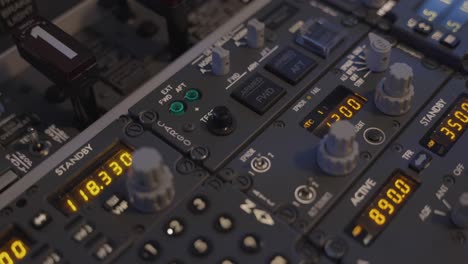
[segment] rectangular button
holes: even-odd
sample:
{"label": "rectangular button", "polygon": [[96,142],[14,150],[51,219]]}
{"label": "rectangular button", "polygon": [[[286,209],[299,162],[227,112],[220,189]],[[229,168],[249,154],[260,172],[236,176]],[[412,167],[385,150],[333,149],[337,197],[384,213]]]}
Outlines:
{"label": "rectangular button", "polygon": [[267,111],[286,93],[284,89],[278,86],[271,81],[260,75],[256,74],[245,82],[237,89],[233,92],[231,96],[238,101],[252,110],[261,115],[262,115]]}
{"label": "rectangular button", "polygon": [[305,77],[317,64],[314,60],[301,53],[295,49],[289,47],[284,50],[267,63],[265,69],[276,75],[280,78],[289,83],[295,85]]}

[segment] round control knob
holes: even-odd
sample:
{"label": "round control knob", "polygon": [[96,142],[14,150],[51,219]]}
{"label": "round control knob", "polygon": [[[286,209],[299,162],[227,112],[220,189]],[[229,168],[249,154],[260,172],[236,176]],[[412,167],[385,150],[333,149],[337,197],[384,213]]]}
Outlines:
{"label": "round control knob", "polygon": [[233,116],[231,112],[227,107],[223,106],[216,106],[213,110],[207,122],[207,127],[210,132],[216,135],[221,136],[225,136],[230,134],[234,131],[235,127],[235,121]]}
{"label": "round control knob", "polygon": [[415,89],[412,83],[413,77],[413,71],[411,67],[404,63],[396,63],[391,65],[387,77],[380,82],[376,90],[375,97],[375,104],[380,111],[391,116],[397,116],[405,114],[410,110],[415,93]]}
{"label": "round control knob", "polygon": [[373,72],[382,72],[388,69],[390,62],[392,47],[391,43],[387,40],[380,36],[372,32],[368,34],[369,40],[369,44],[366,49],[366,59],[367,67]]}
{"label": "round control knob", "polygon": [[133,153],[133,158],[132,167],[129,172],[127,179],[127,188],[130,202],[136,209],[146,213],[152,213],[163,209],[170,205],[174,197],[175,191],[173,181],[173,175],[170,170],[165,164],[159,151],[153,148],[144,147],[137,150]]}
{"label": "round control knob", "polygon": [[379,8],[383,6],[387,1],[388,0],[363,0],[362,2],[367,6],[371,8]]}
{"label": "round control knob", "polygon": [[338,121],[332,125],[329,132],[322,140],[318,149],[317,160],[319,167],[328,174],[337,176],[349,174],[356,167],[359,155],[359,147],[356,138],[356,134],[354,126],[348,121]]}
{"label": "round control knob", "polygon": [[467,229],[468,227],[468,192],[464,192],[460,197],[457,204],[452,211],[451,216],[452,222],[457,226],[460,228]]}

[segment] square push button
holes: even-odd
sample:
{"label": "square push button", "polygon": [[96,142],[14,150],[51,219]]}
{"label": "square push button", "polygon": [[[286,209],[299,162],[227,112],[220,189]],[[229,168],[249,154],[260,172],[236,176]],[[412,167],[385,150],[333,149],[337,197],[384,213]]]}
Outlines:
{"label": "square push button", "polygon": [[267,111],[285,94],[285,90],[281,87],[278,86],[271,81],[260,75],[256,74],[249,79],[245,82],[237,89],[233,92],[231,96],[238,101],[252,110],[261,115],[262,115]]}
{"label": "square push button", "polygon": [[310,58],[296,50],[290,47],[284,50],[269,61],[265,67],[265,69],[269,71],[285,81],[293,85],[297,84],[300,81],[317,65],[316,61]]}

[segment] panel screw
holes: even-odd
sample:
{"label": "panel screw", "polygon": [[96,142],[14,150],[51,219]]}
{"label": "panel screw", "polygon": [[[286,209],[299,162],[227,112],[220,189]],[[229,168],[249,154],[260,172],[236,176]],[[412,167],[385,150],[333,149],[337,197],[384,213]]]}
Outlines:
{"label": "panel screw", "polygon": [[206,160],[209,156],[209,150],[205,147],[196,147],[190,151],[190,157],[195,161],[200,162]]}
{"label": "panel screw", "polygon": [[177,163],[176,167],[177,171],[181,173],[182,174],[187,174],[191,173],[195,170],[196,166],[194,162],[188,159],[182,159]]}
{"label": "panel screw", "polygon": [[125,129],[126,135],[130,137],[137,137],[144,133],[144,129],[140,124],[134,123],[130,123]]}
{"label": "panel screw", "polygon": [[139,118],[140,122],[145,125],[149,125],[153,123],[158,119],[158,115],[156,112],[150,111],[145,111],[141,113],[140,112]]}

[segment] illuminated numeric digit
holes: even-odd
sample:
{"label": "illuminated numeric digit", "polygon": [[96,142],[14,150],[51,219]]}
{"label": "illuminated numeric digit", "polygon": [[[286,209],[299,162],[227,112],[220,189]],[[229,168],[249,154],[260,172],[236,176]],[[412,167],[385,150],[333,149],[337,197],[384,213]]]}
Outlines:
{"label": "illuminated numeric digit", "polygon": [[104,171],[100,171],[98,175],[102,181],[103,181],[106,186],[110,184],[111,184],[112,180],[112,179],[108,174],[108,173]]}
{"label": "illuminated numeric digit", "polygon": [[362,105],[357,101],[353,98],[351,98],[347,100],[347,104],[355,110],[357,111],[361,109],[362,107]]}
{"label": "illuminated numeric digit", "polygon": [[353,114],[354,113],[345,106],[341,106],[339,109],[340,113],[344,115],[345,117],[349,119],[352,118]]}
{"label": "illuminated numeric digit", "polygon": [[408,194],[411,190],[411,187],[402,180],[401,179],[397,179],[399,180],[396,180],[394,185],[404,194]]}
{"label": "illuminated numeric digit", "polygon": [[73,212],[77,212],[77,208],[73,202],[72,200],[68,199],[67,200],[67,204],[72,211]]}
{"label": "illuminated numeric digit", "polygon": [[100,193],[101,189],[97,184],[95,181],[91,180],[92,181],[89,181],[86,185],[87,190],[92,194],[90,195],[96,196]]}
{"label": "illuminated numeric digit", "polygon": [[430,21],[434,21],[437,16],[438,16],[437,12],[429,10],[430,9],[424,9],[423,11],[423,15]]}
{"label": "illuminated numeric digit", "polygon": [[123,172],[123,170],[121,166],[116,162],[111,162],[109,165],[109,166],[117,176],[120,176]]}
{"label": "illuminated numeric digit", "polygon": [[463,102],[461,106],[462,108],[465,112],[468,112],[468,102],[464,102],[464,104]]}
{"label": "illuminated numeric digit", "polygon": [[391,215],[394,213],[394,206],[388,202],[388,201],[384,199],[380,199],[378,203],[379,208],[383,210],[388,210],[388,214]]}
{"label": "illuminated numeric digit", "polygon": [[13,260],[9,255],[7,252],[0,252],[0,264],[14,264]]}
{"label": "illuminated numeric digit", "polygon": [[389,189],[386,194],[388,198],[390,198],[394,203],[399,204],[403,201],[403,199],[402,195],[398,194],[396,190],[392,189]]}
{"label": "illuminated numeric digit", "polygon": [[130,167],[132,164],[132,157],[130,153],[126,152],[122,154],[121,154],[119,158],[125,166]]}
{"label": "illuminated numeric digit", "polygon": [[446,136],[450,137],[451,140],[455,140],[456,136],[455,133],[454,133],[449,129],[445,127],[443,127],[440,129],[440,133],[441,132],[445,133]]}
{"label": "illuminated numeric digit", "polygon": [[384,216],[380,211],[376,209],[373,209],[369,212],[369,216],[376,224],[381,225],[385,224],[386,220],[385,214]]}
{"label": "illuminated numeric digit", "polygon": [[19,240],[17,240],[13,242],[10,248],[11,248],[11,250],[17,259],[19,260],[23,259],[26,255],[27,254],[27,250],[23,242]]}
{"label": "illuminated numeric digit", "polygon": [[88,201],[90,199],[88,197],[83,190],[80,189],[79,191],[80,195],[83,199],[84,201]]}
{"label": "illuminated numeric digit", "polygon": [[464,127],[460,124],[456,122],[455,122],[451,119],[450,118],[447,122],[447,123],[450,127],[455,128],[458,130],[456,131],[461,131],[463,128]]}
{"label": "illuminated numeric digit", "polygon": [[452,30],[453,32],[457,32],[461,29],[462,25],[458,22],[450,20],[448,20],[446,24],[448,28]]}
{"label": "illuminated numeric digit", "polygon": [[468,116],[462,112],[460,111],[456,111],[455,113],[455,117],[461,121],[466,124],[467,122],[468,124]]}

